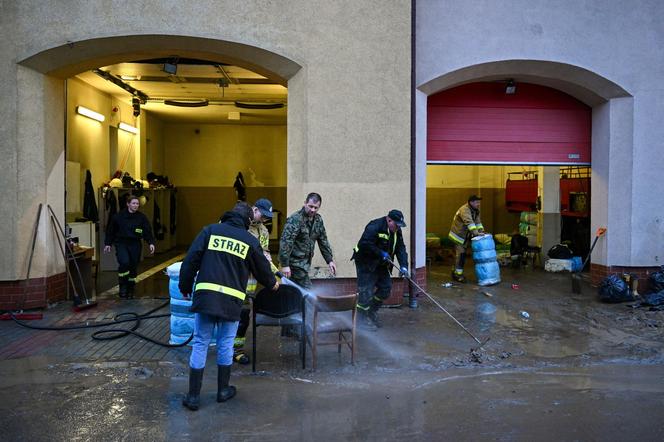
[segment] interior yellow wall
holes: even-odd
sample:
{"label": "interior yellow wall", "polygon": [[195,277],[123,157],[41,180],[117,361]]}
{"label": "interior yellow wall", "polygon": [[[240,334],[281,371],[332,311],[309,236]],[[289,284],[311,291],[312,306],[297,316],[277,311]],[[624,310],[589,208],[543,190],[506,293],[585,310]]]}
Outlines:
{"label": "interior yellow wall", "polygon": [[434,233],[442,237],[447,236],[454,215],[459,207],[467,202],[468,197],[473,194],[477,194],[483,198],[481,205],[481,219],[487,231],[494,233],[504,233],[511,234],[518,228],[519,214],[506,211],[505,203],[505,183],[510,172],[537,171],[534,167],[522,166],[428,165],[427,170],[427,233]]}
{"label": "interior yellow wall", "polygon": [[146,135],[146,151],[150,151],[150,160],[145,166],[146,174],[149,172],[153,172],[159,175],[165,175],[164,134],[164,124],[161,120],[150,113],[145,112],[144,125],[144,131]]}
{"label": "interior yellow wall", "polygon": [[236,195],[233,186],[237,173],[241,171],[245,179],[248,203],[262,197],[267,197],[272,201],[274,210],[280,211],[285,221],[286,209],[286,126],[214,125],[174,124],[165,123],[163,132],[164,148],[164,172],[178,189],[178,229],[177,242],[181,245],[188,245],[204,225],[217,221],[223,212],[232,208],[236,201]]}
{"label": "interior yellow wall", "polygon": [[[83,190],[86,169],[91,171],[93,186],[96,189],[109,180],[117,165],[110,164],[110,134],[117,132],[117,139],[120,159],[127,152],[126,170],[135,177],[137,168],[136,152],[140,150],[140,139],[138,135],[134,135],[120,130],[110,130],[111,126],[116,127],[120,121],[139,127],[139,122],[134,119],[131,107],[75,78],[67,79],[67,129],[66,160],[79,163],[81,172],[80,183],[67,183],[67,186],[80,186],[82,199],[84,194]],[[78,105],[86,107],[105,116],[105,120],[101,123],[76,113],[76,109]],[[113,112],[114,106],[118,111]]]}
{"label": "interior yellow wall", "polygon": [[179,186],[232,186],[238,171],[242,172],[248,185],[252,185],[250,167],[256,173],[256,180],[267,186],[286,186],[286,126],[213,125],[167,124],[164,131],[165,147],[165,169],[172,181]]}

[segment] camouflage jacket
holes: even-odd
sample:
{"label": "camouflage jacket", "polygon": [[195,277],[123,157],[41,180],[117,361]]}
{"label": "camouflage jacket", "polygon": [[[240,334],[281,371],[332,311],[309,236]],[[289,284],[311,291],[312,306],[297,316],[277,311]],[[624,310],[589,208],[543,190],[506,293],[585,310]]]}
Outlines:
{"label": "camouflage jacket", "polygon": [[328,241],[325,228],[322,217],[317,213],[311,222],[306,215],[303,208],[289,216],[286,221],[280,240],[279,261],[282,267],[294,265],[300,267],[309,267],[314,253],[315,243],[318,242],[319,248],[324,260],[328,263],[333,260],[333,255],[331,247]]}

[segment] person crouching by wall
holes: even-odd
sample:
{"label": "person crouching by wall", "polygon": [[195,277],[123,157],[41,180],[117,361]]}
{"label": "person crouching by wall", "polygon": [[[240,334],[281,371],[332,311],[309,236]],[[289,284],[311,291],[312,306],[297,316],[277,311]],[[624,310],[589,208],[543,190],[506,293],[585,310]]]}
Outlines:
{"label": "person crouching by wall", "polygon": [[193,298],[191,310],[194,314],[194,336],[190,360],[189,391],[181,403],[190,410],[198,410],[200,403],[200,392],[208,348],[214,328],[217,327],[217,363],[218,373],[217,402],[224,402],[234,397],[237,389],[229,385],[233,355],[233,344],[237,330],[243,303],[246,296],[247,281],[251,272],[262,285],[276,291],[279,285],[257,239],[250,234],[247,230],[253,217],[253,210],[247,203],[239,202],[231,211],[224,213],[219,223],[205,226],[193,242],[181,267],[179,279],[179,289],[186,298],[193,292]]}

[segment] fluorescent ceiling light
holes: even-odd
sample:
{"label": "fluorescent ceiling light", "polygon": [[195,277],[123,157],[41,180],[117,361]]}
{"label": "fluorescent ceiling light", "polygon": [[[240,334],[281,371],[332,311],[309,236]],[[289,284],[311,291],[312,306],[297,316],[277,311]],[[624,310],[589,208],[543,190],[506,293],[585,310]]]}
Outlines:
{"label": "fluorescent ceiling light", "polygon": [[228,112],[228,120],[240,120],[241,117],[240,112]]}
{"label": "fluorescent ceiling light", "polygon": [[125,131],[135,134],[139,133],[138,132],[138,129],[135,127],[130,125],[123,122],[121,122],[118,124],[118,128]]}
{"label": "fluorescent ceiling light", "polygon": [[101,122],[105,121],[105,116],[101,114],[91,110],[83,106],[77,106],[75,111],[79,114],[95,120]]}

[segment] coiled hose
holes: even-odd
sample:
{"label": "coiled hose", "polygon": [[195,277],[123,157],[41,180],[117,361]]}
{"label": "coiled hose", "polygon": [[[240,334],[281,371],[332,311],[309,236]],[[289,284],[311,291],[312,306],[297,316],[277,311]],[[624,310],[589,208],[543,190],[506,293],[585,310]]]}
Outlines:
{"label": "coiled hose", "polygon": [[[54,327],[56,326],[39,326],[28,324],[19,320],[15,317],[13,312],[7,312],[11,317],[14,322],[23,327],[36,330],[61,331],[103,327],[128,322],[135,322],[130,329],[118,328],[96,331],[90,336],[95,340],[104,341],[118,339],[130,335],[132,335],[157,345],[168,348],[176,348],[186,346],[193,338],[193,333],[185,342],[178,344],[173,344],[161,342],[144,335],[136,331],[140,326],[142,320],[169,317],[171,313],[165,314],[153,315],[151,314],[169,305],[169,301],[167,301],[157,307],[142,314],[134,312],[126,312],[117,314],[111,321],[95,324],[86,324]],[[121,319],[126,316],[129,318]]]}

